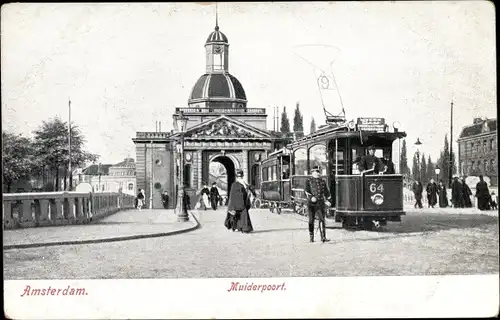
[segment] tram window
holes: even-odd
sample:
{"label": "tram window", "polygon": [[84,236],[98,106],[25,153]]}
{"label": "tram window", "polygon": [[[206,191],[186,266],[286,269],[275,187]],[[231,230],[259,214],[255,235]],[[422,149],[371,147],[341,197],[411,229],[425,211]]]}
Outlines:
{"label": "tram window", "polygon": [[271,171],[270,177],[272,178],[270,180],[274,181],[277,180],[276,175],[276,168],[277,167],[274,166],[270,167]]}
{"label": "tram window", "polygon": [[326,168],[328,167],[328,161],[326,149],[326,146],[322,145],[317,145],[310,148],[309,153],[309,168],[311,168],[315,166],[320,166],[321,170],[325,171],[324,174],[326,174]]}
{"label": "tram window", "polygon": [[301,149],[297,149],[294,153],[294,174],[297,175],[307,175],[307,150],[304,148],[299,148]]}
{"label": "tram window", "polygon": [[264,167],[263,169],[262,167],[262,180],[264,181],[268,181],[268,176],[269,178],[268,171],[267,169],[269,168]]}

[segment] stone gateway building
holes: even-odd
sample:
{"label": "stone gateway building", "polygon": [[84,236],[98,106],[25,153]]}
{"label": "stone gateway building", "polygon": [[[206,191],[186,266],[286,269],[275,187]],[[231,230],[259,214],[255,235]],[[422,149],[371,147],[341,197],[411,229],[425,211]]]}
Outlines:
{"label": "stone gateway building", "polygon": [[[193,208],[196,200],[196,192],[201,188],[203,183],[209,183],[209,168],[211,162],[218,162],[226,168],[228,187],[235,179],[235,172],[238,168],[243,170],[248,183],[256,186],[260,184],[259,162],[267,157],[267,153],[284,146],[284,140],[278,134],[267,130],[267,117],[265,108],[247,108],[248,101],[244,88],[237,78],[229,73],[229,41],[216,24],[215,30],[208,36],[205,45],[206,71],[196,82],[189,96],[187,108],[176,108],[173,116],[182,115],[188,118],[184,138],[184,183]],[[175,207],[180,159],[176,144],[179,144],[180,132],[137,132],[133,141],[136,147],[137,190],[145,189],[147,206],[152,197],[152,208],[163,208],[161,194],[166,190],[170,197],[169,208]]]}

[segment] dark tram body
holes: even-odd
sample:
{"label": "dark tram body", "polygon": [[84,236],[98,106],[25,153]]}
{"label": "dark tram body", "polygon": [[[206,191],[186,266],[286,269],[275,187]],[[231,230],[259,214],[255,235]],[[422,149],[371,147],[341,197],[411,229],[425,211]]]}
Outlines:
{"label": "dark tram body", "polygon": [[261,202],[267,204],[271,210],[280,213],[282,208],[291,209],[300,214],[307,215],[307,201],[304,191],[306,181],[309,177],[314,166],[319,165],[322,171],[321,175],[327,182],[332,198],[332,206],[328,208],[327,215],[335,217],[335,221],[342,222],[344,227],[362,226],[367,227],[378,227],[390,221],[401,221],[401,215],[405,214],[403,210],[403,176],[398,174],[374,174],[371,170],[360,171],[357,165],[360,159],[367,154],[369,145],[375,147],[375,156],[391,161],[394,141],[406,136],[406,134],[388,126],[383,118],[359,118],[357,124],[353,121],[326,125],[314,133],[292,143],[281,149],[269,154],[267,159],[261,162],[261,173],[262,181],[260,187]]}

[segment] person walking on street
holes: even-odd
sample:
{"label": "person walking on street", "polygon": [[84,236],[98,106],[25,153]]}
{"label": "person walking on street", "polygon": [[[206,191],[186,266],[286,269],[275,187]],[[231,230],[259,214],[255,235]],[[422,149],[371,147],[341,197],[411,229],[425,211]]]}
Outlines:
{"label": "person walking on street", "polygon": [[439,183],[438,187],[439,201],[439,207],[443,208],[448,207],[447,191],[445,186],[442,180],[440,180]]}
{"label": "person walking on street", "polygon": [[471,198],[470,198],[472,194],[471,190],[467,184],[466,183],[464,178],[462,176],[461,181],[463,196],[463,201],[464,207],[469,208],[473,207],[472,206],[472,203]]}
{"label": "person walking on street", "polygon": [[139,211],[141,211],[144,204],[145,196],[144,189],[141,189],[137,196],[137,207]]}
{"label": "person walking on street", "polygon": [[458,181],[458,177],[454,177],[454,181],[453,181],[451,186],[452,190],[452,203],[455,209],[456,208],[463,208],[464,206],[464,200],[463,187],[459,180]]}
{"label": "person walking on street", "polygon": [[476,194],[475,196],[477,197],[478,205],[479,210],[483,211],[484,210],[489,210],[489,205],[490,195],[489,190],[487,184],[483,179],[482,175],[479,176],[480,181],[477,183],[476,188]]}
{"label": "person walking on street", "polygon": [[423,208],[422,201],[423,186],[421,182],[420,181],[416,181],[413,185],[413,189],[414,195],[416,201],[414,205],[414,208],[418,208],[417,207],[421,209]]}
{"label": "person walking on street", "polygon": [[312,170],[312,177],[306,181],[305,190],[308,202],[308,216],[309,220],[308,223],[310,239],[310,242],[314,242],[314,222],[317,215],[318,216],[320,233],[322,242],[326,242],[331,241],[326,238],[325,211],[325,207],[330,205],[329,201],[331,197],[326,183],[320,176],[320,170],[319,166],[315,166]]}
{"label": "person walking on street", "polygon": [[435,183],[433,178],[432,177],[426,188],[427,197],[428,201],[428,205],[429,209],[431,206],[433,209],[437,202],[437,190],[438,188],[436,183]]}
{"label": "person walking on street", "polygon": [[217,206],[219,199],[220,196],[219,195],[218,189],[216,183],[217,182],[213,182],[210,191],[210,197],[211,205],[213,210],[217,210]]}
{"label": "person walking on street", "polygon": [[249,194],[252,192],[249,186],[243,178],[244,174],[242,170],[238,169],[236,173],[236,181],[231,185],[230,190],[227,214],[224,224],[227,229],[237,230],[243,233],[249,233],[254,230],[252,224],[249,214],[249,210],[251,206]]}
{"label": "person walking on street", "polygon": [[169,199],[168,191],[165,190],[162,194],[162,201],[164,209],[168,209]]}

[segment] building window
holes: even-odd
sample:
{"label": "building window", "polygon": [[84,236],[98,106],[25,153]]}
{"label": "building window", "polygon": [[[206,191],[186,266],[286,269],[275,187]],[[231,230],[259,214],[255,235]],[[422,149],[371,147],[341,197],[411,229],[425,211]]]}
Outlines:
{"label": "building window", "polygon": [[484,171],[486,174],[489,170],[489,168],[488,164],[489,164],[487,160],[485,160],[484,163]]}
{"label": "building window", "polygon": [[133,183],[129,183],[128,186],[128,190],[131,191],[133,190],[134,186],[134,184]]}
{"label": "building window", "polygon": [[186,164],[184,167],[184,173],[183,171],[184,179],[184,186],[188,188],[192,187],[191,186],[191,166],[190,164]]}
{"label": "building window", "polygon": [[481,160],[478,160],[477,163],[477,170],[480,172],[482,172],[481,164]]}
{"label": "building window", "polygon": [[483,143],[483,152],[485,152],[486,153],[488,149],[487,148],[487,140],[484,140]]}
{"label": "building window", "polygon": [[490,170],[493,172],[497,171],[495,169],[494,163],[495,165],[494,160],[495,159],[491,159],[490,162]]}
{"label": "building window", "polygon": [[490,138],[489,149],[491,152],[493,149],[493,143],[494,145],[493,141],[495,140],[491,139]]}

